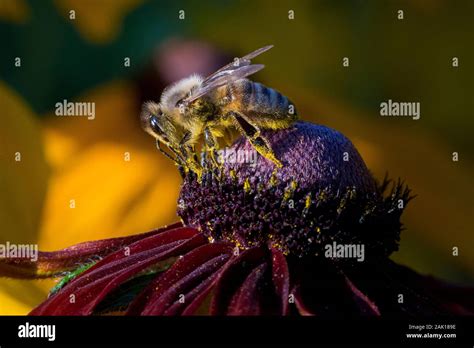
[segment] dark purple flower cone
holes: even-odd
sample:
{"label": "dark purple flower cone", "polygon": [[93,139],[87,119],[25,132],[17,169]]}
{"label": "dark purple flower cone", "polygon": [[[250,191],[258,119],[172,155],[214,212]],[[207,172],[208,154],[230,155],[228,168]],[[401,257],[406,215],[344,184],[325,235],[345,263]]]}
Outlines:
{"label": "dark purple flower cone", "polygon": [[[223,163],[223,175],[216,175],[206,171],[201,182],[191,175],[186,178],[181,191],[178,212],[185,224],[198,228],[212,240],[229,241],[242,249],[264,245],[278,249],[287,255],[308,256],[321,255],[324,246],[328,243],[362,243],[366,245],[369,257],[384,257],[397,250],[400,230],[400,216],[409,199],[409,191],[400,184],[394,186],[391,193],[386,199],[382,194],[389,182],[384,182],[379,188],[353,144],[340,133],[324,126],[300,122],[291,129],[264,133],[284,167],[277,170],[273,163],[258,154],[256,163],[236,163],[232,160]],[[240,139],[226,153],[245,154],[256,152],[245,139]]]}
{"label": "dark purple flower cone", "polygon": [[311,190],[315,188],[321,188],[330,187],[334,190],[353,187],[360,192],[374,192],[376,188],[376,183],[355,147],[346,137],[339,132],[325,126],[302,122],[298,122],[290,129],[274,132],[268,131],[263,133],[269,140],[277,157],[283,164],[283,168],[277,170],[274,176],[275,165],[257,153],[245,138],[241,138],[230,148],[237,153],[255,153],[256,163],[235,163],[223,162],[225,175],[229,176],[229,171],[233,169],[236,174],[238,184],[243,184],[245,179],[249,179],[251,185],[270,182],[273,175],[279,183],[290,184],[293,180],[298,183],[300,190]]}

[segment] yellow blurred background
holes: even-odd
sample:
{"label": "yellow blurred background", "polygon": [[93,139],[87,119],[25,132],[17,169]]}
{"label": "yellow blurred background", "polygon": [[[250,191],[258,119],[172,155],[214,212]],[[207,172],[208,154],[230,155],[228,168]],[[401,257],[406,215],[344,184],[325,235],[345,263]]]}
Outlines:
{"label": "yellow blurred background", "polygon": [[[139,233],[176,221],[175,210],[180,178],[173,164],[157,152],[152,139],[140,129],[138,118],[141,102],[157,98],[166,85],[193,72],[208,73],[231,60],[267,44],[275,44],[274,48],[255,60],[267,67],[254,77],[290,97],[304,120],[323,124],[339,130],[352,140],[376,178],[382,179],[386,172],[393,178],[403,178],[417,196],[409,205],[402,218],[406,228],[402,233],[400,249],[392,258],[421,272],[431,274],[459,283],[474,284],[474,243],[472,218],[474,214],[473,161],[474,157],[473,76],[474,3],[469,1],[238,1],[180,1],[168,2],[129,0],[58,0],[52,1],[0,0],[0,34],[2,45],[0,59],[0,98],[2,126],[0,130],[0,243],[38,243],[41,250],[56,250],[82,241]],[[27,281],[0,279],[0,314],[25,314],[46,297],[53,280]],[[380,103],[389,99],[421,103],[421,119],[380,117]],[[54,105],[65,100],[95,103],[95,118],[54,116]],[[459,256],[452,256],[453,247],[459,247]],[[459,153],[459,161],[452,161],[453,152]],[[349,57],[349,66],[343,66],[343,57]],[[459,65],[453,66],[453,57],[458,57]],[[21,153],[21,161],[14,160],[17,153]]]}

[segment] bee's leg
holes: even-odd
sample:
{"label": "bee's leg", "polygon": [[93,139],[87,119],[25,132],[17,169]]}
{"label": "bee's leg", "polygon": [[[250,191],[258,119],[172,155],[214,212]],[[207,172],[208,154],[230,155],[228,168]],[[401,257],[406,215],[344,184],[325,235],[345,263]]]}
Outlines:
{"label": "bee's leg", "polygon": [[166,144],[167,147],[174,153],[176,157],[173,157],[161,147],[161,141],[157,139],[156,142],[157,149],[168,158],[172,160],[178,168],[180,174],[183,179],[185,178],[187,170],[186,171],[185,163],[180,155],[173,148],[170,144]]}
{"label": "bee's leg", "polygon": [[247,138],[250,143],[262,156],[271,161],[279,168],[283,166],[279,159],[275,155],[267,139],[260,134],[260,129],[255,125],[250,122],[243,114],[235,112],[231,112],[231,114],[234,118],[236,122],[237,129]]}
{"label": "bee's leg", "polygon": [[191,132],[186,132],[180,142],[179,147],[181,152],[184,157],[186,166],[188,168],[197,174],[199,180],[201,179],[202,173],[202,168],[199,163],[197,156],[194,149],[190,146],[188,144],[191,138]]}
{"label": "bee's leg", "polygon": [[[159,151],[169,159],[173,161],[177,166],[181,165],[181,163],[178,159],[178,157],[173,157],[161,147],[161,141],[158,139],[156,139],[156,146]],[[171,149],[171,147],[167,143],[166,146]]]}
{"label": "bee's leg", "polygon": [[204,137],[206,148],[206,152],[210,157],[212,166],[215,168],[220,168],[222,163],[217,162],[217,140],[212,131],[208,126],[204,130]]}

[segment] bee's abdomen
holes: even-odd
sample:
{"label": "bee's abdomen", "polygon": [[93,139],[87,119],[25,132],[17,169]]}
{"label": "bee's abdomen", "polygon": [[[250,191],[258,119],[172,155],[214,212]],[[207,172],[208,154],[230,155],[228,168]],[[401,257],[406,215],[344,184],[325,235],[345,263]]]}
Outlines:
{"label": "bee's abdomen", "polygon": [[245,79],[237,81],[236,86],[236,92],[241,95],[242,100],[241,105],[245,112],[253,114],[266,115],[270,115],[277,118],[287,119],[287,118],[297,114],[295,110],[288,98],[277,91],[262,84]]}

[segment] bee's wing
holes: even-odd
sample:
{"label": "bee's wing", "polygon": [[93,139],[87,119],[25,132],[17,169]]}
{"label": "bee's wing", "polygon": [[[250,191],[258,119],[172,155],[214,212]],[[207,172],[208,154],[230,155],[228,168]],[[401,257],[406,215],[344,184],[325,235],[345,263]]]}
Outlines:
{"label": "bee's wing", "polygon": [[262,65],[251,65],[251,59],[267,51],[273,47],[273,45],[267,45],[248,54],[242,57],[237,59],[233,62],[226,65],[207,77],[201,84],[199,88],[192,93],[189,97],[184,100],[184,102],[189,103],[206,94],[210,91],[225,84],[253,74],[265,67]]}
{"label": "bee's wing", "polygon": [[224,70],[209,83],[205,85],[202,85],[197,89],[188,97],[183,101],[186,103],[190,103],[217,88],[224,85],[248,76],[253,74],[263,69],[265,65],[259,64],[249,65],[243,66],[237,69],[229,71]]}
{"label": "bee's wing", "polygon": [[275,46],[272,45],[267,45],[252,52],[241,58],[241,59],[250,60],[263,53],[269,50]]}
{"label": "bee's wing", "polygon": [[250,65],[251,60],[257,56],[267,51],[273,47],[273,45],[268,45],[252,52],[240,58],[236,59],[232,62],[226,65],[207,77],[203,82],[203,84],[207,84],[212,82],[216,77],[218,77],[221,72],[226,71],[230,71],[235,70],[243,66]]}

